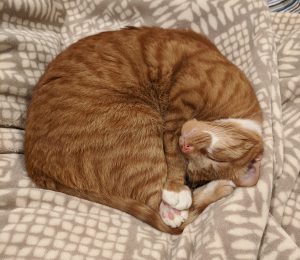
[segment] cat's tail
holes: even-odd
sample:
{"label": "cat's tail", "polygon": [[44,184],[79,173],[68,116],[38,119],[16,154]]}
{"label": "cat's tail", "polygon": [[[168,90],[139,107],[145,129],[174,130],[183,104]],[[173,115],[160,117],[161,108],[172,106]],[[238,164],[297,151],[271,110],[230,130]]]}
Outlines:
{"label": "cat's tail", "polygon": [[159,214],[159,213],[145,204],[129,198],[120,198],[116,196],[103,196],[96,193],[90,192],[86,192],[77,191],[73,189],[59,183],[55,182],[54,186],[50,187],[46,187],[57,191],[84,199],[101,204],[120,210],[129,214],[159,230],[166,233],[177,235],[181,234],[183,230],[183,226],[177,227],[179,228],[174,228],[170,227],[164,223]]}

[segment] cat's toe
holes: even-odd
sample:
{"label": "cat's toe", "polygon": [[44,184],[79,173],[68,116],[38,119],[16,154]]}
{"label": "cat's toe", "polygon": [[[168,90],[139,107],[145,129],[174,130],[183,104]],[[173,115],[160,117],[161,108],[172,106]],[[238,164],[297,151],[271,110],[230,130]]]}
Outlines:
{"label": "cat's toe", "polygon": [[160,215],[164,223],[169,226],[173,228],[179,227],[188,217],[188,211],[186,210],[178,210],[173,208],[162,201],[160,205]]}
{"label": "cat's toe", "polygon": [[225,197],[229,195],[233,192],[236,187],[236,186],[232,181],[226,180],[220,180],[216,188],[216,193],[220,198]]}
{"label": "cat's toe", "polygon": [[215,192],[219,189],[222,189],[224,187],[229,187],[233,189],[237,186],[230,180],[226,180],[220,179],[222,180],[215,180],[208,183],[205,188],[206,192]]}
{"label": "cat's toe", "polygon": [[174,208],[180,210],[184,210],[190,208],[190,207],[192,203],[192,194],[190,190],[187,186],[183,186],[179,191],[174,191],[166,189],[163,189],[162,194],[162,199],[168,204]]}

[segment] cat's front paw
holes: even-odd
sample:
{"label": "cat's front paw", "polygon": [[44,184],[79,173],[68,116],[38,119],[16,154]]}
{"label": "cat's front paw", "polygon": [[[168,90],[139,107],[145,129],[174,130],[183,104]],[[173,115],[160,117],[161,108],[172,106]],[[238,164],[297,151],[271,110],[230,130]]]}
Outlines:
{"label": "cat's front paw", "polygon": [[234,190],[236,186],[232,181],[228,180],[214,180],[203,186],[195,190],[193,194],[197,197],[197,201],[201,198],[207,198],[211,201],[216,201],[231,194]]}
{"label": "cat's front paw", "polygon": [[215,184],[211,183],[216,186],[214,188],[215,192],[214,192],[218,199],[225,197],[229,195],[233,192],[236,187],[236,186],[232,181],[228,180],[219,180],[214,182],[216,182]]}
{"label": "cat's front paw", "polygon": [[160,215],[164,223],[169,226],[173,228],[179,227],[188,217],[188,210],[178,210],[173,208],[169,205],[162,201],[160,205]]}
{"label": "cat's front paw", "polygon": [[182,210],[189,209],[192,204],[192,195],[191,191],[187,186],[178,184],[176,187],[174,183],[170,184],[167,184],[162,191],[162,200],[172,207],[173,208],[178,210]]}

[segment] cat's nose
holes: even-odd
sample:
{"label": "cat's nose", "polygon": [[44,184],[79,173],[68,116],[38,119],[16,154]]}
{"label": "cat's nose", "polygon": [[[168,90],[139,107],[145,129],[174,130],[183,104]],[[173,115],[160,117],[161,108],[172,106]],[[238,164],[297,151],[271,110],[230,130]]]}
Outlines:
{"label": "cat's nose", "polygon": [[186,143],[185,138],[181,136],[179,139],[179,144],[182,152],[184,153],[188,153],[192,151],[193,149],[194,148],[190,145]]}
{"label": "cat's nose", "polygon": [[193,147],[187,144],[184,144],[182,147],[182,152],[184,153],[188,153],[192,151],[193,149]]}

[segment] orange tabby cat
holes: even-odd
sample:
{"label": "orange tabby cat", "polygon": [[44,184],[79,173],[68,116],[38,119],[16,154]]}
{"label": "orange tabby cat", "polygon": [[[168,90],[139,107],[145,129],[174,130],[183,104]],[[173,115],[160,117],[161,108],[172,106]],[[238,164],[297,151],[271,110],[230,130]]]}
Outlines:
{"label": "orange tabby cat", "polygon": [[[257,180],[244,185],[242,178],[247,175],[247,166],[260,155],[262,148],[261,137],[250,127],[226,118],[239,118],[240,122],[246,119],[260,129],[261,112],[254,92],[249,82],[241,71],[226,59],[208,39],[191,31],[154,28],[132,28],[101,33],[81,40],[67,48],[51,63],[34,90],[28,110],[25,139],[25,157],[28,174],[38,186],[59,191],[113,207],[126,212],[162,231],[174,234],[178,234],[209,204],[231,193],[235,186],[231,180],[216,180],[192,192],[184,183],[186,164],[185,156],[189,161],[188,168],[189,175],[194,170],[197,176],[205,175],[205,179],[231,179],[242,186],[252,186]],[[194,117],[200,122],[211,121],[206,127],[213,129],[215,123],[218,127],[218,133],[209,132],[201,149],[187,149],[188,136],[192,136],[189,129],[194,133],[201,134],[202,125],[188,126],[182,129],[181,145],[185,157],[180,151],[178,140],[183,124]],[[227,151],[226,142],[218,142],[229,137],[228,142],[245,148]],[[236,144],[235,134],[243,135]],[[212,163],[213,159],[225,161],[224,165],[220,162]],[[234,170],[230,170],[230,165],[234,165]],[[224,118],[224,121],[212,121]],[[193,144],[200,144],[193,140]],[[225,132],[221,134],[223,127]]]}

